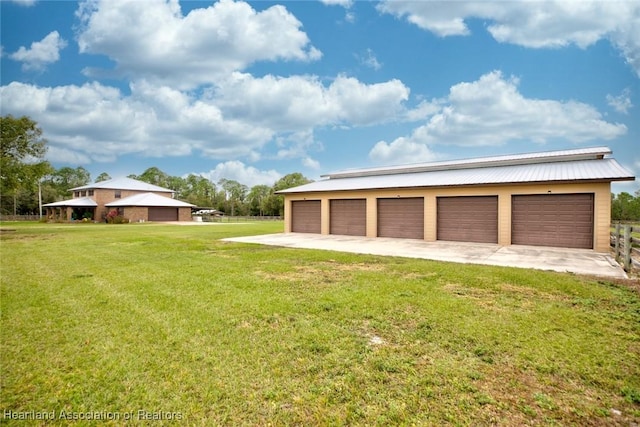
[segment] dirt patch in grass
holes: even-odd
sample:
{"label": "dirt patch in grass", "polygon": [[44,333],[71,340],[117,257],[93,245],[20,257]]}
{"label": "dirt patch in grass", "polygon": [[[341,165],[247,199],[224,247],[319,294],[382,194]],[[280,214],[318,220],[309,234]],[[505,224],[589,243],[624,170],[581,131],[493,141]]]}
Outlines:
{"label": "dirt patch in grass", "polygon": [[[632,277],[628,279],[608,278],[605,281],[601,278],[593,276],[584,276],[586,280],[596,281],[600,284],[605,285],[610,285],[618,287],[630,289],[636,293],[640,294],[640,277]],[[636,276],[640,275],[640,271],[636,271],[635,274]]]}
{"label": "dirt patch in grass", "polygon": [[[478,389],[474,396],[476,400],[482,399],[480,412],[488,423],[499,425],[528,425],[543,420],[549,424],[594,426],[599,425],[631,425],[639,419],[629,410],[629,406],[624,404],[622,396],[611,395],[608,399],[593,394],[578,381],[558,375],[550,376],[539,376],[535,372],[507,364],[502,364],[482,373],[479,378],[474,378],[474,386]],[[618,409],[626,406],[627,410]]]}
{"label": "dirt patch in grass", "polygon": [[0,240],[7,241],[23,241],[44,240],[48,240],[55,236],[52,234],[48,234],[22,233],[16,230],[2,230],[0,233]]}
{"label": "dirt patch in grass", "polygon": [[254,274],[262,279],[272,281],[297,282],[302,282],[310,284],[329,284],[336,283],[338,278],[344,273],[355,272],[379,272],[385,269],[384,265],[378,264],[356,263],[342,263],[330,262],[318,262],[307,265],[299,265],[293,266],[291,270],[274,272],[275,271],[255,270]]}
{"label": "dirt patch in grass", "polygon": [[533,309],[535,305],[540,303],[540,301],[551,302],[569,300],[566,296],[541,291],[530,287],[520,286],[505,283],[496,285],[493,287],[486,287],[480,288],[451,283],[443,286],[442,289],[458,297],[473,301],[478,306],[496,311],[507,311],[517,307],[520,310],[526,310]]}
{"label": "dirt patch in grass", "polygon": [[476,299],[489,298],[498,295],[509,295],[520,298],[527,299],[532,298],[556,301],[564,300],[568,297],[555,293],[545,292],[532,287],[520,286],[508,283],[499,283],[491,287],[484,287],[480,288],[471,286],[467,286],[455,283],[450,283],[443,286],[443,289],[459,296],[467,296]]}

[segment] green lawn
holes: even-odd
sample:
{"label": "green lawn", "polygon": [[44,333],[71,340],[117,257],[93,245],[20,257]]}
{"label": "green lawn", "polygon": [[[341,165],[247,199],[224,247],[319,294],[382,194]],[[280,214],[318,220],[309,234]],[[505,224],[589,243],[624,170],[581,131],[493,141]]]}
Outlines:
{"label": "green lawn", "polygon": [[[1,242],[1,380],[0,413],[4,424],[25,424],[7,418],[55,415],[54,423],[66,423],[60,417],[117,418],[110,424],[121,425],[126,418],[155,417],[191,425],[515,425],[628,425],[640,422],[640,296],[625,286],[568,274],[262,246],[219,241],[224,237],[282,231],[282,222],[201,226],[57,224],[2,224]],[[82,425],[103,424],[80,419]]]}

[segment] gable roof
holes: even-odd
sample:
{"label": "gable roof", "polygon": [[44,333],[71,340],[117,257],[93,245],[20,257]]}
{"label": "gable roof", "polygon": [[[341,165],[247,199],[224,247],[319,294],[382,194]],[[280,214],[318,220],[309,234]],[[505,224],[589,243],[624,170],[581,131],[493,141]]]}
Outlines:
{"label": "gable roof", "polygon": [[194,205],[178,200],[148,192],[149,193],[140,193],[105,204],[106,207],[121,207],[136,206],[159,207],[196,207]]}
{"label": "gable roof", "polygon": [[159,192],[167,192],[174,193],[174,191],[169,189],[158,186],[141,181],[125,177],[123,178],[117,178],[77,187],[71,189],[71,191],[93,189],[114,189],[138,191]]}
{"label": "gable roof", "polygon": [[454,186],[524,183],[583,181],[611,181],[632,180],[636,178],[612,158],[606,158],[613,152],[607,147],[591,148],[500,156],[376,168],[348,170],[324,175],[327,179],[280,191],[281,194],[311,192],[395,188]]}
{"label": "gable roof", "polygon": [[97,207],[98,205],[92,198],[88,197],[81,197],[83,198],[78,198],[62,201],[50,203],[42,205],[44,207]]}

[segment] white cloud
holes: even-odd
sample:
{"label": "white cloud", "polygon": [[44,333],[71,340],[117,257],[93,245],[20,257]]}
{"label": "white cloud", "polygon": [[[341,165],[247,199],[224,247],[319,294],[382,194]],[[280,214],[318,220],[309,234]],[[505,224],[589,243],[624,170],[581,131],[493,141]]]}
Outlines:
{"label": "white cloud", "polygon": [[308,129],[302,131],[281,135],[276,138],[276,142],[278,149],[276,156],[277,159],[291,159],[302,158],[303,162],[308,158],[309,158],[307,153],[311,150],[316,151],[322,151],[322,145],[315,140],[313,130]]}
{"label": "white cloud", "polygon": [[618,113],[628,114],[629,109],[633,107],[630,96],[630,91],[627,87],[619,96],[613,96],[609,94],[606,95],[606,98],[608,105],[615,109]]}
{"label": "white cloud", "polygon": [[51,162],[76,165],[88,164],[91,163],[91,158],[84,154],[54,145],[48,145],[46,157]]}
{"label": "white cloud", "polygon": [[298,131],[330,124],[365,125],[391,120],[404,109],[403,102],[408,99],[409,89],[397,79],[375,84],[365,84],[352,77],[338,76],[327,88],[316,76],[302,76],[280,77],[269,75],[259,78],[255,78],[249,74],[235,73],[218,86],[215,92],[216,103],[231,117],[240,117],[253,123],[259,123],[279,131]]}
{"label": "white cloud", "polygon": [[419,103],[417,107],[407,111],[405,114],[405,119],[408,121],[416,121],[425,119],[434,114],[440,111],[441,108],[440,101],[436,100],[430,101],[423,101]]}
{"label": "white cloud", "polygon": [[335,5],[342,6],[346,8],[348,8],[352,6],[354,0],[320,0],[323,4],[328,5]]}
{"label": "white cloud", "polygon": [[38,1],[36,0],[9,0],[12,1],[12,2],[22,6],[30,7],[34,5]]}
{"label": "white cloud", "polygon": [[67,46],[67,42],[61,38],[57,31],[53,31],[43,38],[41,41],[33,42],[28,50],[23,45],[14,53],[10,55],[11,59],[21,62],[23,71],[34,70],[42,70],[49,64],[56,62],[60,59],[60,51]]}
{"label": "white cloud", "polygon": [[310,169],[316,170],[320,170],[320,163],[316,160],[310,157],[304,157],[302,161],[303,166],[304,166]]}
{"label": "white cloud", "polygon": [[394,79],[386,82],[368,85],[363,83],[352,77],[338,76],[330,86],[327,92],[329,103],[338,106],[338,113],[337,120],[349,124],[366,125],[394,119],[398,113],[404,110],[402,103],[408,99],[410,90],[400,80]]}
{"label": "white cloud", "polygon": [[640,77],[640,12],[636,11],[635,19],[621,22],[618,30],[611,35],[611,39],[615,46],[619,48],[626,61],[636,72]]}
{"label": "white cloud", "polygon": [[399,137],[391,143],[383,141],[379,141],[372,149],[369,154],[370,159],[376,163],[389,165],[394,164],[405,164],[425,162],[435,160],[438,156],[425,144],[419,142],[413,141],[409,138]]}
{"label": "white cloud", "polygon": [[345,10],[345,14],[344,21],[349,23],[353,23],[356,21],[356,17],[354,13],[351,9],[353,5],[355,0],[320,0],[321,3],[328,6],[342,6]]}
{"label": "white cloud", "polygon": [[313,140],[314,128],[337,125],[367,125],[391,120],[404,109],[403,102],[408,96],[408,89],[398,80],[368,85],[351,78],[340,76],[327,86],[313,76],[273,77],[255,78],[247,74],[235,73],[228,79],[198,95],[141,80],[130,84],[130,95],[126,95],[116,88],[94,83],[77,86],[41,87],[17,82],[1,87],[2,109],[16,115],[29,115],[41,125],[52,145],[72,151],[94,160],[115,159],[121,155],[137,153],[148,156],[182,156],[196,153],[210,158],[223,159],[243,158],[257,160],[264,145],[273,140],[281,141],[277,157],[307,159],[309,150],[318,150],[322,146]]}
{"label": "white cloud", "polygon": [[377,71],[382,68],[382,64],[378,60],[375,54],[371,49],[367,49],[366,53],[362,55],[357,55],[358,60],[364,65],[373,69]]}
{"label": "white cloud", "polygon": [[590,105],[573,101],[563,102],[552,100],[532,99],[526,98],[517,91],[518,79],[505,79],[500,72],[495,71],[484,75],[476,82],[458,84],[451,87],[447,102],[439,113],[431,117],[426,125],[416,130],[416,134],[432,142],[461,145],[500,145],[509,141],[522,140],[544,143],[553,139],[563,139],[576,143],[594,140],[608,140],[624,135],[628,129],[622,124],[615,124],[604,121],[601,114]]}
{"label": "white cloud", "polygon": [[379,11],[399,17],[405,17],[410,22],[441,37],[456,35],[467,35],[471,32],[464,21],[475,18],[491,21],[486,28],[497,41],[533,48],[555,48],[574,44],[584,49],[602,39],[608,39],[621,50],[627,61],[640,77],[640,1],[591,1],[575,0],[492,2],[472,1],[466,2],[458,1],[446,2],[437,0],[414,2],[404,2],[385,0],[378,5]]}
{"label": "white cloud", "polygon": [[46,137],[52,145],[79,153],[95,161],[112,160],[121,155],[135,153],[151,156],[175,156],[186,155],[196,152],[215,158],[250,156],[273,136],[271,130],[234,119],[226,119],[216,106],[190,97],[181,92],[169,88],[152,86],[143,81],[131,86],[131,96],[124,96],[118,89],[94,83],[81,86],[63,86],[52,88],[44,88],[16,82],[0,88],[3,111],[10,111],[16,115],[30,115],[46,132]]}
{"label": "white cloud", "polygon": [[345,14],[345,21],[351,23],[355,23],[356,19],[356,17],[354,13],[350,11],[347,11]]}
{"label": "white cloud", "polygon": [[[427,157],[433,155],[429,147],[436,145],[485,146],[500,145],[510,142],[544,143],[555,140],[564,140],[576,143],[591,141],[611,140],[625,134],[627,130],[625,125],[605,121],[600,113],[592,106],[574,101],[561,102],[553,100],[533,99],[526,98],[518,92],[518,80],[514,78],[505,79],[498,70],[481,76],[478,81],[460,83],[451,87],[447,99],[439,100],[440,110],[429,118],[425,124],[415,129],[409,137],[401,137],[390,143],[379,141],[370,152],[370,157],[379,162],[422,155]],[[406,156],[405,151],[415,154]]]}
{"label": "white cloud", "polygon": [[194,9],[183,17],[178,0],[149,0],[145,1],[125,0],[93,0],[82,4],[77,13],[83,25],[77,37],[81,53],[105,54],[116,62],[118,71],[135,79],[142,78],[158,83],[187,88],[214,82],[221,76],[236,70],[241,70],[255,62],[283,60],[314,61],[321,57],[321,52],[312,46],[306,34],[301,30],[302,24],[280,4],[257,13],[248,3],[240,1],[222,0],[206,8]]}
{"label": "white cloud", "polygon": [[234,180],[251,188],[256,185],[267,185],[271,186],[283,176],[275,170],[259,170],[252,166],[248,166],[240,161],[228,161],[226,162],[217,164],[215,168],[210,171],[196,174],[208,179],[213,182],[217,183],[220,179],[224,178],[230,180]]}

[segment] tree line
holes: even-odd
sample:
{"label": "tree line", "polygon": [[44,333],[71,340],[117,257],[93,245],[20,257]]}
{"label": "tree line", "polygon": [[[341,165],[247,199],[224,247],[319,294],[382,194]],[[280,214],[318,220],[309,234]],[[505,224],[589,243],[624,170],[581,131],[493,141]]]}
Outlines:
{"label": "tree line", "polygon": [[[14,118],[10,115],[0,117],[1,141],[0,176],[0,213],[4,215],[38,214],[40,200],[45,204],[71,198],[70,189],[92,183],[90,172],[82,167],[64,167],[56,169],[44,159],[47,141],[42,136],[42,131],[33,120],[27,117]],[[283,197],[274,193],[278,191],[311,182],[300,173],[291,173],[281,178],[272,185],[257,185],[250,188],[236,180],[222,179],[215,183],[202,176],[191,174],[186,177],[172,176],[152,166],[139,175],[132,174],[128,177],[173,190],[176,198],[203,208],[218,210],[228,215],[237,215],[274,216],[283,215]],[[97,176],[95,182],[99,182],[111,179],[108,173],[104,172]]]}
{"label": "tree line", "polygon": [[622,192],[616,195],[612,195],[612,200],[611,211],[612,221],[633,221],[640,222],[640,190],[637,190],[633,195],[627,192]]}
{"label": "tree line", "polygon": [[[37,214],[39,209],[39,194],[44,204],[71,198],[69,189],[92,183],[90,173],[83,167],[72,168],[67,166],[55,170],[44,158],[47,142],[42,136],[42,131],[33,120],[27,117],[14,118],[10,115],[0,117],[1,144],[0,171],[0,214]],[[151,167],[139,175],[129,175],[129,177],[173,190],[177,198],[203,208],[209,208],[221,211],[228,215],[283,215],[283,197],[275,194],[276,191],[312,182],[300,173],[288,174],[270,186],[266,185],[257,185],[250,188],[236,180],[222,179],[215,183],[201,176],[191,174],[186,177],[170,176],[156,167]],[[611,216],[613,221],[640,221],[640,189],[634,195],[624,192],[612,196]],[[96,177],[96,182],[112,178],[105,172]]]}

